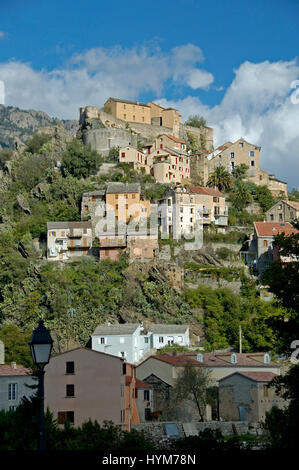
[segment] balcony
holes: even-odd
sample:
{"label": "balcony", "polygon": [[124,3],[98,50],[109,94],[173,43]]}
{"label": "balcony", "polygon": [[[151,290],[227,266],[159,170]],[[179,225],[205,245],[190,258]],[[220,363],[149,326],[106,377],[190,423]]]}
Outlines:
{"label": "balcony", "polygon": [[88,248],[92,246],[92,238],[90,237],[83,237],[79,239],[74,238],[70,240],[68,240],[67,245],[68,248]]}
{"label": "balcony", "polygon": [[127,246],[126,236],[121,236],[117,237],[104,237],[99,239],[99,244],[101,248],[125,247]]}
{"label": "balcony", "polygon": [[81,228],[72,228],[71,230],[70,228],[69,234],[69,238],[81,238],[83,235],[83,229]]}

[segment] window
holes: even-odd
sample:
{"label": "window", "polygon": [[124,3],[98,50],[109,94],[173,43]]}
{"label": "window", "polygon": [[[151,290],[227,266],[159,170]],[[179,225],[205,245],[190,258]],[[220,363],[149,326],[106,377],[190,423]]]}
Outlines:
{"label": "window", "polygon": [[191,214],[195,213],[193,212],[193,208],[191,208],[190,211]]}
{"label": "window", "polygon": [[230,155],[231,158],[233,159],[235,156],[234,152],[231,152]]}
{"label": "window", "polygon": [[74,411],[60,411],[62,412],[58,412],[58,424],[63,424],[67,421],[68,421],[72,424],[74,424]]}
{"label": "window", "polygon": [[231,356],[231,363],[233,364],[237,363],[237,356],[234,352]]}
{"label": "window", "polygon": [[125,208],[128,209],[128,204],[127,205],[126,203]]}
{"label": "window", "polygon": [[268,386],[265,384],[263,385],[264,397],[268,397]]}
{"label": "window", "polygon": [[135,121],[135,115],[133,115],[133,121]]}
{"label": "window", "polygon": [[88,205],[85,205],[84,208],[85,212],[88,211]]}
{"label": "window", "polygon": [[191,224],[193,222],[193,218],[191,216],[190,220]]}
{"label": "window", "polygon": [[163,343],[164,342],[164,338],[163,337],[159,337],[159,343]]}
{"label": "window", "polygon": [[15,411],[17,408],[18,407],[14,405],[10,405],[12,406],[9,406],[9,411]]}
{"label": "window", "polygon": [[149,390],[144,390],[144,401],[149,401],[150,397],[149,394]]}
{"label": "window", "polygon": [[116,193],[115,197],[116,201],[118,199],[118,195]]}
{"label": "window", "polygon": [[243,142],[240,142],[239,145],[242,149],[244,144],[243,143]]}
{"label": "window", "polygon": [[99,340],[100,344],[106,344],[106,338],[105,337],[101,337]]}
{"label": "window", "polygon": [[126,104],[124,104],[124,109],[126,109]]}
{"label": "window", "polygon": [[282,221],[283,219],[282,213],[280,213],[279,216],[279,221]]}
{"label": "window", "polygon": [[16,400],[17,398],[17,383],[9,383],[8,386],[8,400]]}
{"label": "window", "polygon": [[56,233],[57,232],[54,231],[50,232],[50,236],[56,237]]}
{"label": "window", "polygon": [[126,156],[124,151],[123,153],[122,151],[121,156],[123,158]]}
{"label": "window", "polygon": [[250,157],[254,157],[255,156],[255,152],[254,151],[250,151],[249,154]]}
{"label": "window", "polygon": [[73,397],[75,396],[74,389],[74,384],[67,384],[66,387],[66,396],[69,397]]}
{"label": "window", "polygon": [[144,337],[144,343],[148,344],[149,340],[149,338],[148,337]]}
{"label": "window", "polygon": [[66,362],[66,374],[74,374],[74,363],[73,361],[70,361]]}
{"label": "window", "polygon": [[124,113],[123,118],[126,119],[126,114],[125,115]]}
{"label": "window", "polygon": [[251,160],[250,164],[251,166],[255,166],[255,161]]}
{"label": "window", "polygon": [[270,220],[273,221],[274,219],[274,215],[272,214],[270,214]]}
{"label": "window", "polygon": [[124,362],[123,367],[123,375],[126,375],[126,365]]}
{"label": "window", "polygon": [[268,240],[263,240],[263,247],[268,247]]}

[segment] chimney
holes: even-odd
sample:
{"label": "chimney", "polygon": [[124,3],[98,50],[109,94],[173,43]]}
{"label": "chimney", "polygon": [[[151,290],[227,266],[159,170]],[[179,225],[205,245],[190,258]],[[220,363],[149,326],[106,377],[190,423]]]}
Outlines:
{"label": "chimney", "polygon": [[16,369],[17,367],[16,362],[11,362],[11,365],[12,369]]}

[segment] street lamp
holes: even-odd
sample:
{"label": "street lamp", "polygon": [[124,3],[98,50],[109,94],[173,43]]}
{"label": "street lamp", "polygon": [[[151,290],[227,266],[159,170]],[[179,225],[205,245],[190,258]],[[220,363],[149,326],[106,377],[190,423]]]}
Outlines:
{"label": "street lamp", "polygon": [[49,330],[45,328],[43,321],[44,320],[40,320],[37,328],[33,332],[29,345],[30,345],[32,358],[34,362],[38,369],[38,395],[40,404],[39,421],[39,429],[38,450],[45,450],[44,416],[44,369],[45,365],[49,363],[53,342]]}

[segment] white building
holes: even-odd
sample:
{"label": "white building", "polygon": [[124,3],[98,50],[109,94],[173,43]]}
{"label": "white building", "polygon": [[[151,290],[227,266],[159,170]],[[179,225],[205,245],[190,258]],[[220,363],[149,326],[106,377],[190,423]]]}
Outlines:
{"label": "white building", "polygon": [[158,349],[170,344],[178,344],[184,346],[189,346],[189,325],[151,325],[147,334],[145,334],[142,325],[137,323],[133,324],[128,323],[126,324],[99,325],[92,335],[92,349],[98,351],[124,358],[127,362],[135,364],[144,358],[153,348]]}
{"label": "white building", "polygon": [[0,364],[0,410],[10,411],[11,410],[15,410],[20,403],[23,397],[29,398],[36,393],[36,389],[28,388],[28,385],[32,386],[37,384],[36,379],[32,375],[32,371],[24,366],[18,365],[13,361],[10,365],[6,364]]}
{"label": "white building", "polygon": [[67,260],[75,257],[86,256],[92,245],[92,225],[90,221],[83,222],[80,221],[76,222],[47,222],[47,259],[52,261],[63,260]]}

